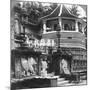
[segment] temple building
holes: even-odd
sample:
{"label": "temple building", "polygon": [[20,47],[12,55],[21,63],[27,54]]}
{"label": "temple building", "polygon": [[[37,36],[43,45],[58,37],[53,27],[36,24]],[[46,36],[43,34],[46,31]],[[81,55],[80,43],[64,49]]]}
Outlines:
{"label": "temple building", "polygon": [[[73,73],[74,72],[82,72],[87,71],[87,58],[86,41],[86,37],[84,33],[86,28],[86,22],[81,18],[79,18],[71,13],[70,11],[65,5],[62,4],[58,5],[57,6],[50,14],[40,18],[42,24],[33,24],[27,20],[25,19],[29,19],[27,15],[24,16],[27,18],[21,18],[26,20],[27,21],[23,23],[25,24],[20,23],[18,17],[17,12],[15,15],[15,27],[11,36],[12,37],[11,46],[11,54],[12,52],[11,59],[12,71],[14,72],[14,76],[17,78],[19,78],[24,75],[21,74],[23,73],[27,76],[29,71],[30,73],[30,61],[33,61],[35,64],[35,68],[34,68],[36,72],[34,74],[40,75],[41,70],[40,63],[42,58],[45,59],[43,55],[50,56],[47,61],[49,62],[51,61],[49,73],[54,71],[59,73],[60,72],[61,74],[60,67],[61,61],[66,63],[69,70],[67,70]],[[66,53],[67,54],[72,56],[70,59],[70,57],[66,59],[66,62],[62,57],[62,60],[58,60],[58,57],[60,57],[60,53],[59,56],[55,56],[54,53],[57,52],[58,52],[59,47],[61,51]],[[37,33],[41,30],[42,34],[41,35]],[[26,71],[27,73],[23,72]],[[56,67],[57,65],[58,67]],[[57,68],[59,67],[59,69]],[[37,71],[36,69],[37,67]],[[35,32],[36,31],[38,32]]]}
{"label": "temple building", "polygon": [[34,22],[31,17],[26,13],[28,12],[15,12],[12,25],[13,24],[11,28],[11,89],[15,90],[16,89],[40,88],[45,87],[54,87],[59,86],[76,85],[84,85],[83,83],[85,79],[85,85],[87,82],[87,34],[87,23],[86,18],[80,18],[76,15],[72,14],[69,8],[66,7],[65,4],[58,4],[54,10],[49,14],[45,16],[38,18],[37,22]]}
{"label": "temple building", "polygon": [[77,72],[86,71],[87,67],[87,56],[86,52],[87,54],[86,45],[86,38],[84,33],[84,29],[86,26],[86,24],[84,20],[71,13],[70,11],[65,5],[61,4],[57,6],[50,14],[45,16],[41,18],[43,21],[43,39],[54,39],[54,40],[56,44],[52,51],[53,53],[58,46],[57,33],[57,27],[59,24],[60,30],[60,39],[59,43],[60,41],[60,46],[61,50],[66,52],[69,53],[69,51],[72,55],[71,66],[70,70],[71,68],[71,72]]}

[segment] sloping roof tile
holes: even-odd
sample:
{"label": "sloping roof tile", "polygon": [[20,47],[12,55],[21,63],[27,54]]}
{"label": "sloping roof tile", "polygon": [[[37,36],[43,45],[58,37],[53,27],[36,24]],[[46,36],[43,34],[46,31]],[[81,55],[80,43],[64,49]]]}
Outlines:
{"label": "sloping roof tile", "polygon": [[68,17],[77,18],[77,16],[75,16],[75,15],[70,13],[70,10],[63,5],[62,8],[62,12],[60,16],[63,17]]}
{"label": "sloping roof tile", "polygon": [[56,7],[50,14],[40,18],[41,19],[49,18],[53,17],[57,17],[59,14],[59,10],[60,12],[61,5],[60,5]]}
{"label": "sloping roof tile", "polygon": [[66,6],[62,4],[60,5],[58,5],[50,14],[40,18],[40,19],[44,19],[56,17],[60,16],[61,17],[68,17],[77,18],[77,16],[73,15],[68,8],[64,7]]}

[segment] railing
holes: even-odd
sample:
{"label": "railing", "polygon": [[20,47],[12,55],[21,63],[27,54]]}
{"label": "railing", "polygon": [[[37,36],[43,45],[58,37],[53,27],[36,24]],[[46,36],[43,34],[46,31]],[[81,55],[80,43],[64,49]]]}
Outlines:
{"label": "railing", "polygon": [[[60,33],[61,32],[77,32],[76,29],[72,30],[69,30],[61,29]],[[45,33],[48,33],[56,31],[55,30],[51,28],[47,28]],[[77,31],[83,34],[83,32],[80,32],[79,30]]]}

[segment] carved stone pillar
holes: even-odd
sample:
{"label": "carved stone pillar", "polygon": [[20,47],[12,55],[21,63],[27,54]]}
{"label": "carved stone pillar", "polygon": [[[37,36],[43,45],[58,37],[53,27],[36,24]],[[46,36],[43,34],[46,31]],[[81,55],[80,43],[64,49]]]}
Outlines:
{"label": "carved stone pillar", "polygon": [[43,33],[46,33],[46,21],[44,21],[43,24]]}
{"label": "carved stone pillar", "polygon": [[78,32],[78,21],[76,19],[75,24],[76,32]]}
{"label": "carved stone pillar", "polygon": [[62,21],[60,17],[59,19],[59,24],[62,31]]}

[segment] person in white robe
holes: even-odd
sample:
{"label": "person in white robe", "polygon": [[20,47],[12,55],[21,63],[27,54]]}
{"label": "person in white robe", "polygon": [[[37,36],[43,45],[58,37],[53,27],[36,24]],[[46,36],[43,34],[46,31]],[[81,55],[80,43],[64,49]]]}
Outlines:
{"label": "person in white robe", "polygon": [[27,59],[23,58],[21,58],[22,67],[24,68],[23,74],[25,75],[23,76],[26,76],[28,72],[29,68]]}
{"label": "person in white robe", "polygon": [[70,74],[70,71],[68,67],[68,62],[64,59],[63,58],[60,64],[60,70],[62,70],[64,74]]}
{"label": "person in white robe", "polygon": [[32,74],[36,74],[34,66],[37,64],[34,58],[32,57],[30,58],[28,58],[28,63],[29,69]]}
{"label": "person in white robe", "polygon": [[42,60],[41,63],[42,70],[41,71],[41,76],[46,77],[47,75],[47,70],[48,66],[46,60]]}

